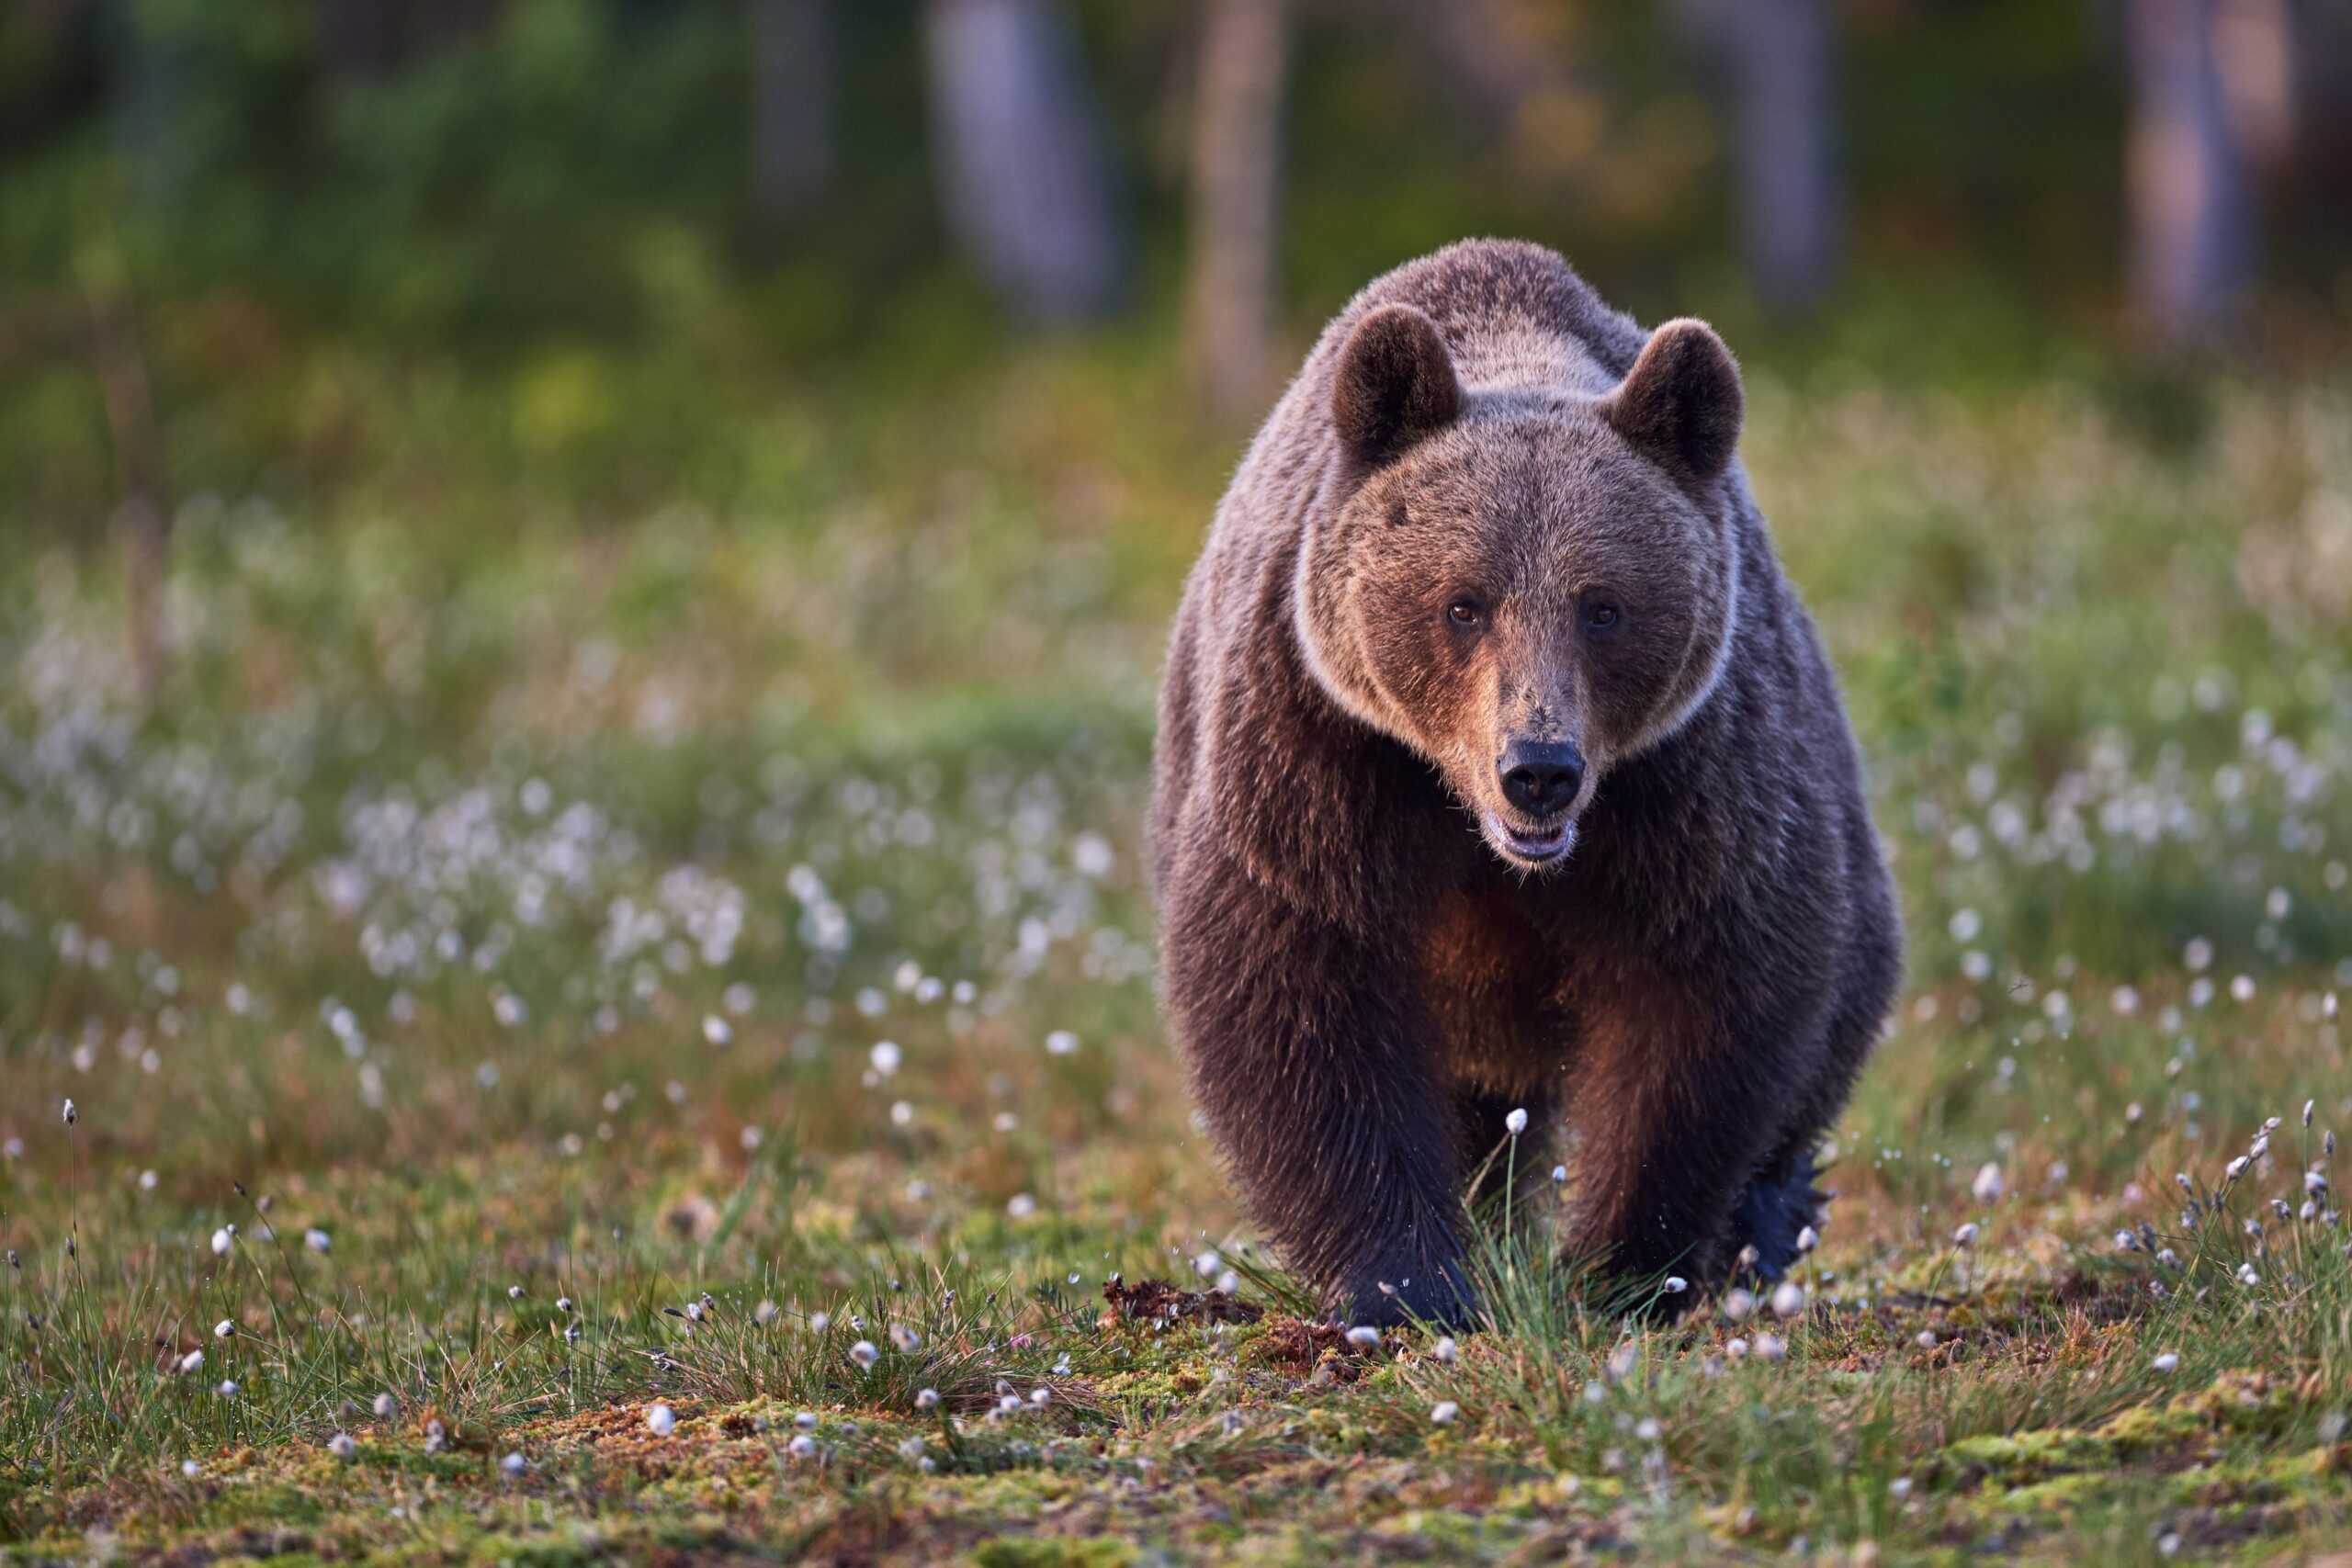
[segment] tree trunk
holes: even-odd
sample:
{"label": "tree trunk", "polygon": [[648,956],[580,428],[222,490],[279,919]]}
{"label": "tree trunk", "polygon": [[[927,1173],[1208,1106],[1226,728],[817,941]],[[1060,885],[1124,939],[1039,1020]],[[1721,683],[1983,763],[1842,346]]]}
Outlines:
{"label": "tree trunk", "polygon": [[321,66],[329,77],[340,80],[359,80],[381,76],[390,66],[394,51],[394,27],[389,0],[322,0],[318,9],[316,40]]}
{"label": "tree trunk", "polygon": [[1726,18],[1737,94],[1736,164],[1739,225],[1745,267],[1758,299],[1776,312],[1802,313],[1815,307],[1836,278],[1842,201],[1834,145],[1834,42],[1824,0],[1735,0]]}
{"label": "tree trunk", "polygon": [[748,0],[752,82],[752,199],[755,211],[767,221],[783,225],[801,216],[825,193],[832,174],[832,96],[835,63],[832,5],[827,0]]}
{"label": "tree trunk", "polygon": [[946,222],[953,237],[1015,313],[1035,321],[1064,322],[1106,315],[1121,301],[1125,259],[1102,130],[1088,90],[1082,61],[1068,15],[1050,0],[927,0],[925,26],[933,143]]}
{"label": "tree trunk", "polygon": [[2250,184],[2244,152],[2231,127],[2227,89],[2215,45],[2222,0],[2130,0],[2127,23],[2132,89],[2129,158],[2131,219],[2130,291],[2134,311],[2158,341],[2177,348],[2212,343],[2223,333],[2235,315],[2253,269],[2255,253]]}
{"label": "tree trunk", "polygon": [[166,671],[169,641],[164,625],[164,589],[167,573],[170,515],[164,493],[164,458],[147,371],[128,293],[115,278],[100,276],[95,268],[84,279],[91,316],[94,356],[124,494],[116,522],[122,549],[129,643],[134,675],[143,696],[153,698]]}
{"label": "tree trunk", "polygon": [[1282,133],[1281,118],[1289,21],[1289,0],[1208,0],[1203,38],[1191,148],[1192,250],[1187,305],[1190,357],[1196,388],[1212,416],[1226,422],[1257,412],[1273,382]]}

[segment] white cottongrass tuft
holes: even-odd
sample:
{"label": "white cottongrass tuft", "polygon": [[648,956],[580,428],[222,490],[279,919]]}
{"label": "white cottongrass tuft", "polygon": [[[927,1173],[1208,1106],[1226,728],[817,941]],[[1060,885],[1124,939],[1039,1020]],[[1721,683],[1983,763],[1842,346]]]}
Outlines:
{"label": "white cottongrass tuft", "polygon": [[1436,1359],[1442,1363],[1452,1364],[1458,1360],[1459,1353],[1457,1342],[1452,1336],[1441,1336],[1434,1344],[1432,1352]]}
{"label": "white cottongrass tuft", "polygon": [[326,1446],[330,1453],[339,1460],[348,1461],[356,1458],[357,1448],[356,1441],[346,1433],[338,1432],[330,1438]]}
{"label": "white cottongrass tuft", "polygon": [[74,1100],[69,1097],[63,1102],[62,1114],[64,1124],[71,1126],[78,1122],[78,1111]]}
{"label": "white cottongrass tuft", "polygon": [[178,1359],[177,1369],[182,1374],[192,1374],[201,1370],[204,1364],[204,1353],[199,1349],[188,1351]]}
{"label": "white cottongrass tuft", "polygon": [[2151,1365],[2157,1371],[2166,1373],[2176,1371],[2179,1364],[2179,1356],[2171,1350],[2158,1353],[2153,1359]]}
{"label": "white cottongrass tuft", "polygon": [[2005,1179],[1998,1162],[1987,1161],[1979,1169],[1972,1184],[1972,1193],[1978,1201],[1988,1202],[1997,1200],[2005,1190]]}
{"label": "white cottongrass tuft", "polygon": [[1073,1055],[1078,1051],[1080,1043],[1077,1035],[1072,1032],[1066,1030],[1056,1030],[1047,1034],[1045,1041],[1045,1048],[1050,1055],[1066,1056]]}
{"label": "white cottongrass tuft", "polygon": [[1806,1305],[1806,1294],[1803,1287],[1793,1280],[1784,1280],[1775,1288],[1770,1300],[1772,1311],[1779,1318],[1787,1319],[1796,1317],[1804,1312]]}
{"label": "white cottongrass tuft", "polygon": [[1505,1120],[1506,1132],[1511,1136],[1515,1137],[1524,1133],[1529,1123],[1529,1113],[1524,1108],[1515,1108],[1507,1113]]}
{"label": "white cottongrass tuft", "polygon": [[1756,1299],[1753,1293],[1745,1288],[1735,1287],[1724,1294],[1722,1309],[1726,1320],[1736,1324],[1745,1321],[1755,1310]]}
{"label": "white cottongrass tuft", "polygon": [[1662,1282],[1661,1288],[1664,1293],[1671,1295],[1683,1293],[1689,1287],[1689,1282],[1684,1277],[1668,1275]]}
{"label": "white cottongrass tuft", "polygon": [[852,1359],[862,1369],[869,1370],[875,1366],[879,1358],[879,1350],[872,1341],[861,1339],[852,1346],[849,1353]]}
{"label": "white cottongrass tuft", "polygon": [[226,1339],[234,1336],[235,1325],[232,1320],[222,1319],[215,1325],[213,1332],[216,1338]]}
{"label": "white cottongrass tuft", "polygon": [[520,1451],[511,1451],[501,1461],[501,1470],[510,1477],[518,1477],[526,1473],[529,1463]]}
{"label": "white cottongrass tuft", "polygon": [[1819,1243],[1819,1235],[1817,1230],[1809,1224],[1801,1228],[1796,1238],[1796,1247],[1801,1254],[1808,1254],[1816,1249]]}
{"label": "white cottongrass tuft", "polygon": [[304,1243],[309,1250],[322,1254],[330,1252],[332,1246],[332,1237],[325,1229],[311,1227],[305,1231]]}
{"label": "white cottongrass tuft", "polygon": [[869,1050],[869,1062],[875,1073],[883,1077],[888,1077],[898,1070],[903,1061],[903,1052],[896,1043],[886,1040],[876,1043]]}
{"label": "white cottongrass tuft", "polygon": [[210,1249],[216,1255],[224,1255],[231,1250],[234,1240],[235,1229],[234,1225],[225,1225],[215,1230],[210,1238]]}
{"label": "white cottongrass tuft", "polygon": [[1784,1358],[1786,1351],[1785,1343],[1778,1337],[1767,1332],[1758,1332],[1754,1337],[1753,1353],[1758,1359],[1769,1362],[1778,1362]]}
{"label": "white cottongrass tuft", "polygon": [[1433,1424],[1440,1426],[1450,1426],[1459,1417],[1459,1404],[1452,1400],[1438,1403],[1431,1410],[1430,1418]]}
{"label": "white cottongrass tuft", "polygon": [[940,1395],[934,1388],[926,1387],[918,1392],[914,1404],[919,1410],[929,1410],[936,1407],[940,1401]]}
{"label": "white cottongrass tuft", "polygon": [[374,1398],[372,1406],[375,1416],[380,1419],[390,1419],[399,1408],[396,1397],[389,1392],[379,1392]]}
{"label": "white cottongrass tuft", "polygon": [[1350,1345],[1360,1349],[1368,1349],[1377,1346],[1380,1340],[1380,1331],[1374,1327],[1362,1325],[1350,1327],[1345,1337]]}
{"label": "white cottongrass tuft", "polygon": [[1952,1243],[1956,1247],[1966,1248],[1973,1246],[1980,1237],[1981,1230],[1977,1224],[1973,1222],[1963,1224],[1955,1230],[1952,1236]]}
{"label": "white cottongrass tuft", "polygon": [[663,1403],[657,1403],[649,1409],[646,1418],[647,1428],[656,1437],[668,1437],[674,1431],[676,1424],[675,1414],[672,1407]]}

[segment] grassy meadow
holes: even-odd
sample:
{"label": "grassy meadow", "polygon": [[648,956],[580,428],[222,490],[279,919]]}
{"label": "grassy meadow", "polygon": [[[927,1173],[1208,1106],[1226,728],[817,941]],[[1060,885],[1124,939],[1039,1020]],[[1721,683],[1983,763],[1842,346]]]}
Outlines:
{"label": "grassy meadow", "polygon": [[1845,677],[1910,920],[1909,986],[1831,1151],[1832,1213],[1793,1292],[1705,1302],[1677,1327],[1642,1328],[1534,1256],[1493,1247],[1484,1331],[1353,1342],[1323,1325],[1251,1235],[1194,1128],[1155,1007],[1155,942],[1138,844],[1163,628],[1236,447],[1172,414],[1173,365],[1149,342],[1044,344],[967,372],[734,394],[723,350],[683,336],[682,370],[555,355],[486,389],[465,368],[323,355],[286,383],[230,388],[175,435],[197,468],[218,432],[335,457],[347,480],[190,499],[179,511],[168,606],[173,671],[149,702],[128,668],[120,587],[103,540],[41,525],[43,393],[11,394],[16,500],[0,586],[0,1559],[778,1560],[1026,1563],[1548,1561],[1609,1555],[1849,1562],[2298,1561],[2352,1540],[2352,1234],[2336,1213],[2352,1103],[2339,1006],[2352,977],[2352,394],[2341,379],[2139,390],[2087,372],[1938,390],[1836,363],[1753,371],[1747,461]]}

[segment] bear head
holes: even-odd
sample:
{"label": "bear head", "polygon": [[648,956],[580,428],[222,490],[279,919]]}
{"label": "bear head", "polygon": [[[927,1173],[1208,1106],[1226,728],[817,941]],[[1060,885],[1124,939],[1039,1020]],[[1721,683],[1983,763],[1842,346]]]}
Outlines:
{"label": "bear head", "polygon": [[1354,325],[1335,360],[1329,410],[1339,451],[1330,484],[1309,523],[1294,597],[1298,636],[1316,680],[1339,705],[1433,763],[1496,854],[1524,872],[1558,865],[1574,847],[1577,821],[1611,766],[1671,735],[1710,695],[1727,660],[1737,593],[1737,529],[1744,494],[1732,468],[1744,405],[1737,367],[1717,335],[1700,321],[1674,320],[1657,329],[1621,383],[1587,392],[1548,377],[1536,386],[1464,387],[1436,323],[1410,305],[1374,308]]}

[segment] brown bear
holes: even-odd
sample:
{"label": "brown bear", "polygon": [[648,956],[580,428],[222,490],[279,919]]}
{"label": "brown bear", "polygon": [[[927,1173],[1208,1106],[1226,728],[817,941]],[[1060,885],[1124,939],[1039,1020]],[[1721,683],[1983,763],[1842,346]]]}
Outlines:
{"label": "brown bear", "polygon": [[1465,1182],[1523,1107],[1534,1123],[1509,1144],[1521,1191],[1543,1181],[1555,1122],[1572,1133],[1576,1178],[1565,1248],[1633,1280],[1678,1273],[1706,1288],[1735,1267],[1777,1278],[1816,1214],[1815,1152],[1879,1032],[1900,978],[1901,929],[1837,684],[1735,457],[1744,398],[1735,360],[1706,324],[1678,319],[1646,334],[1542,246],[1484,241],[1456,244],[1372,283],[1329,325],[1250,449],[1219,510],[1177,618],[1161,697],[1150,842],[1168,1009],[1206,1126],[1258,1223],[1346,1319],[1461,1321],[1476,1310],[1465,1271]]}

